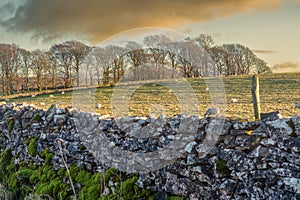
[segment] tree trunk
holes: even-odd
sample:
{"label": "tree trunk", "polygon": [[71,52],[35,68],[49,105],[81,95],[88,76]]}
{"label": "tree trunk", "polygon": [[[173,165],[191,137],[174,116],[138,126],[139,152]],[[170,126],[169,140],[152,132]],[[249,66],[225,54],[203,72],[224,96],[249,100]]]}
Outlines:
{"label": "tree trunk", "polygon": [[76,69],[76,84],[78,88],[80,83],[79,78],[79,65]]}

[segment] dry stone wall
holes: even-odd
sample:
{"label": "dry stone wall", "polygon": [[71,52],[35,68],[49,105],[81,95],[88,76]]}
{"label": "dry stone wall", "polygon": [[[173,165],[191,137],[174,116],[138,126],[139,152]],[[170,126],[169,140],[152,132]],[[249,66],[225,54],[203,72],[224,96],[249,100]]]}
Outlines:
{"label": "dry stone wall", "polygon": [[[156,199],[162,199],[165,192],[181,196],[188,199],[300,199],[300,117],[296,116],[292,118],[283,119],[271,118],[258,122],[244,122],[214,118],[207,118],[187,117],[180,115],[170,118],[160,117],[156,119],[148,118],[128,117],[118,121],[114,119],[102,119],[89,113],[79,112],[70,108],[57,108],[53,105],[47,111],[21,105],[2,105],[0,109],[0,151],[10,149],[13,156],[15,165],[23,162],[41,165],[47,160],[35,152],[41,152],[47,148],[53,155],[49,162],[55,171],[65,167],[62,158],[62,152],[68,165],[75,164],[79,167],[83,167],[92,172],[102,172],[106,170],[114,163],[114,167],[123,170],[128,169],[121,157],[111,157],[115,152],[110,155],[101,153],[106,152],[109,145],[118,147],[125,152],[136,152],[140,154],[159,151],[175,140],[179,130],[179,124],[187,118],[193,122],[184,128],[196,130],[195,136],[184,145],[178,153],[177,158],[160,169],[140,173],[136,183],[138,187],[149,189],[156,192]],[[209,133],[214,133],[214,126],[210,125],[222,122],[222,132],[210,149],[205,143]],[[135,130],[140,130],[136,127],[146,127],[142,130],[156,133],[150,137],[143,135],[136,136]],[[102,136],[109,140],[106,146],[99,146],[99,140]],[[92,146],[100,153],[94,154]],[[111,187],[116,184],[110,183]],[[107,189],[113,192],[112,188]]]}

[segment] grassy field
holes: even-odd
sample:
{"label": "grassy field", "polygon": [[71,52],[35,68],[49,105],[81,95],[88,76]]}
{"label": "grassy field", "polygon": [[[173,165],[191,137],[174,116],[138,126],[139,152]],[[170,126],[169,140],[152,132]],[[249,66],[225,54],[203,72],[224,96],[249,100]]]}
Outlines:
{"label": "grassy field", "polygon": [[[253,107],[251,101],[251,76],[236,76],[234,77],[223,77],[217,81],[219,79],[189,79],[187,80],[192,87],[194,93],[198,100],[199,113],[202,117],[207,108],[211,106],[211,101],[212,89],[207,90],[208,86],[206,83],[210,83],[209,88],[216,87],[222,88],[224,86],[226,97],[226,116],[231,118],[245,120],[253,120]],[[260,75],[260,90],[261,106],[262,112],[269,112],[279,110],[283,117],[291,117],[300,114],[299,109],[294,109],[294,102],[300,102],[300,73],[288,73],[284,74],[278,74]],[[38,107],[47,108],[52,104],[55,103],[62,107],[74,105],[78,107],[82,110],[95,112],[101,115],[109,115],[113,118],[112,107],[112,94],[116,88],[114,87],[100,87],[96,89],[88,89],[76,91],[75,93],[69,92],[53,94],[53,98],[48,94],[33,97],[11,98],[9,102],[33,104]],[[138,84],[139,88],[134,91],[130,97],[122,97],[130,100],[129,115],[147,116],[150,112],[156,115],[163,113],[168,116],[181,113],[179,101],[173,91],[163,85],[149,82]],[[192,93],[185,87],[177,87],[176,92],[184,94]],[[127,85],[121,85],[118,95],[122,95],[122,89],[126,95],[126,88],[130,85],[135,85],[130,83]],[[101,103],[101,109],[96,109],[94,103]],[[229,103],[231,98],[237,99],[238,103]],[[75,103],[73,97],[76,92],[76,96]],[[95,97],[95,102],[91,101],[92,97]],[[184,80],[179,80],[175,83],[180,83]]]}

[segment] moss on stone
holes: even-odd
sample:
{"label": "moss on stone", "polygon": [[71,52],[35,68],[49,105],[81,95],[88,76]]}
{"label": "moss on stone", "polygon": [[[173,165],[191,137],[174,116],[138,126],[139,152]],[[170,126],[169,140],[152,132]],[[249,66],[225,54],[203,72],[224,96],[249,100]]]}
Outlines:
{"label": "moss on stone", "polygon": [[23,181],[29,181],[29,179],[33,172],[33,170],[29,168],[25,167],[20,169],[18,169],[20,170],[16,172],[18,180]]}
{"label": "moss on stone", "polygon": [[27,147],[29,155],[31,155],[33,158],[37,153],[37,138],[35,137],[33,138],[27,139],[29,140],[29,144],[27,144]]}
{"label": "moss on stone", "polygon": [[117,179],[118,171],[116,169],[111,167],[112,168],[110,168],[105,172],[105,176],[104,179],[105,177],[105,181],[107,184],[110,180],[114,181],[117,181],[118,177]]}
{"label": "moss on stone", "polygon": [[38,170],[34,170],[29,178],[30,183],[33,184],[37,183],[39,180],[40,176],[40,172]]}
{"label": "moss on stone", "polygon": [[12,173],[12,175],[11,173],[7,181],[8,188],[13,192],[16,193],[18,190],[18,182],[17,175],[16,173]]}
{"label": "moss on stone", "polygon": [[[9,150],[6,150],[1,153],[0,154],[0,182],[4,184],[5,185],[9,185],[9,180],[10,182],[11,178],[10,176],[14,173],[16,169],[15,169],[16,167],[14,163],[14,159],[11,154],[11,150],[7,149]],[[15,182],[10,185],[12,185],[16,184]]]}
{"label": "moss on stone", "polygon": [[183,197],[175,196],[169,196],[165,199],[170,200],[183,200],[184,198]]}
{"label": "moss on stone", "polygon": [[13,129],[14,125],[15,122],[13,118],[9,118],[11,119],[8,119],[8,133],[11,133]]}
{"label": "moss on stone", "polygon": [[67,172],[65,168],[62,168],[58,170],[57,175],[61,178],[62,178],[66,176],[67,176]]}
{"label": "moss on stone", "polygon": [[153,196],[151,192],[147,190],[140,188],[136,185],[138,178],[136,175],[132,174],[126,180],[122,181],[120,185],[116,189],[116,190],[115,194],[110,195],[111,199],[114,195],[115,198],[118,197],[117,194],[121,194],[122,195],[122,199],[127,200],[149,199],[153,199]]}
{"label": "moss on stone", "polygon": [[87,185],[88,183],[91,179],[91,175],[90,173],[83,170],[82,170],[78,173],[77,173],[74,179],[77,183],[80,183],[84,185]]}
{"label": "moss on stone", "polygon": [[4,170],[2,169],[5,169],[7,165],[9,165],[10,162],[12,157],[11,156],[11,151],[12,150],[8,149],[6,150],[1,153],[0,154],[0,167],[2,170],[0,172]]}
{"label": "moss on stone", "polygon": [[87,149],[86,148],[84,145],[80,145],[79,149],[82,151]]}
{"label": "moss on stone", "polygon": [[216,170],[220,173],[222,177],[229,177],[231,172],[227,166],[226,163],[227,165],[227,161],[223,160],[218,160],[216,163]]}
{"label": "moss on stone", "polygon": [[24,144],[28,146],[31,140],[31,138],[27,138],[24,142]]}
{"label": "moss on stone", "polygon": [[[62,168],[57,171],[53,170],[53,166],[46,162],[41,166],[33,163],[26,164],[25,162],[21,165],[14,165],[14,159],[11,155],[10,149],[0,153],[0,180],[14,195],[14,199],[22,199],[29,195],[48,195],[55,199],[71,199],[72,195],[73,195],[70,184],[68,182],[68,175],[66,169]],[[125,174],[113,168],[108,169],[105,173],[96,172],[92,173],[75,165],[70,165],[70,171],[71,177],[75,186],[78,182],[82,187],[76,191],[78,199],[86,200],[105,199],[115,200],[120,199],[127,200],[148,199],[152,200],[153,196],[152,192],[138,187],[136,184],[138,177],[133,174]],[[103,195],[104,188],[108,186],[109,181],[116,183],[115,188],[115,192],[108,195]],[[39,155],[44,158],[51,154],[48,148],[45,148]],[[37,138],[31,138],[27,141],[28,147],[33,146]],[[171,200],[177,200],[175,197]]]}
{"label": "moss on stone", "polygon": [[39,113],[38,113],[34,115],[31,120],[33,122],[37,122],[42,119],[41,118],[41,117]]}
{"label": "moss on stone", "polygon": [[72,179],[74,177],[75,179],[76,175],[77,174],[80,172],[80,168],[77,166],[73,164],[71,164],[70,168],[69,168]]}
{"label": "moss on stone", "polygon": [[43,182],[41,183],[36,184],[36,193],[39,194],[51,194],[52,192],[50,186],[49,188],[49,183]]}
{"label": "moss on stone", "polygon": [[45,164],[41,166],[32,172],[31,176],[29,178],[30,185],[35,185],[36,188],[35,193],[38,194],[45,194],[49,195],[58,199],[62,198],[65,199],[67,198],[69,194],[68,194],[67,190],[70,186],[67,184],[62,182],[62,178],[60,178],[59,174],[53,170],[51,165]]}
{"label": "moss on stone", "polygon": [[98,199],[100,196],[100,184],[93,184],[95,185],[90,185],[87,190],[87,195],[86,193],[85,199],[88,200]]}
{"label": "moss on stone", "polygon": [[54,154],[50,152],[49,147],[46,148],[38,154],[43,158],[44,158],[46,163],[49,164],[54,155]]}

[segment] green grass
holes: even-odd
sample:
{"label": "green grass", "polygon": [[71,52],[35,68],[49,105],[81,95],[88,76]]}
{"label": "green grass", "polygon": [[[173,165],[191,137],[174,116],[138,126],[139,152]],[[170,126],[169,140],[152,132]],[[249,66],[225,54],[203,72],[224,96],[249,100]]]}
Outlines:
{"label": "green grass", "polygon": [[[300,102],[300,73],[287,73],[285,74],[276,74],[260,75],[260,90],[261,106],[262,112],[270,112],[278,109],[284,117],[291,117],[295,115],[299,115],[299,110],[294,109],[294,102]],[[140,84],[138,89],[134,91],[130,98],[129,115],[147,116],[150,113],[158,114],[163,113],[168,116],[172,116],[181,113],[181,108],[178,100],[174,92],[170,92],[168,88],[162,85],[149,82],[145,82]],[[45,106],[40,106],[46,109],[53,103],[57,103],[60,107],[64,107],[73,105],[77,105],[81,110],[94,112],[103,115],[108,114],[113,117],[111,97],[116,87],[98,87],[95,93],[95,102],[101,103],[102,107],[98,109],[91,105],[94,89],[89,89],[76,91],[77,97],[75,104],[72,100],[73,92],[65,92],[65,94],[58,93],[51,97],[48,95],[39,95],[33,98],[29,97],[10,99],[11,102],[33,104],[39,107],[41,101],[45,103]],[[224,84],[226,96],[226,102],[233,98],[237,99],[239,103],[233,104],[226,103],[226,116],[235,119],[246,119],[253,120],[253,107],[251,101],[251,75],[245,75],[241,76],[221,77]],[[207,86],[206,81],[212,82],[211,87],[217,86],[221,83],[210,78],[206,80],[202,79],[187,79],[194,90],[195,94],[198,99],[199,105],[199,113],[202,117],[207,108],[211,106],[210,93],[205,90]],[[188,92],[184,86],[175,89],[180,93]],[[124,94],[127,86],[120,87],[120,91],[124,90]],[[178,79],[178,82],[183,81]]]}

